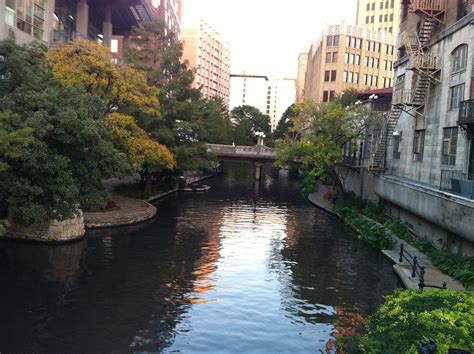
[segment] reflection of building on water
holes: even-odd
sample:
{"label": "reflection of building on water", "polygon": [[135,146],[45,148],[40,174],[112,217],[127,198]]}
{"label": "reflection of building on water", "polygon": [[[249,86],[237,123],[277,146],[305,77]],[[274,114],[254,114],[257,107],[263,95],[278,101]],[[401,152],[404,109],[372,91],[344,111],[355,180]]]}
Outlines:
{"label": "reflection of building on water", "polygon": [[[342,307],[338,306],[335,306],[336,313],[335,320],[333,323],[335,330],[332,335],[335,339],[346,336],[350,335],[354,335],[360,333],[368,317],[356,310]],[[328,352],[334,348],[334,339],[330,339],[326,345]]]}

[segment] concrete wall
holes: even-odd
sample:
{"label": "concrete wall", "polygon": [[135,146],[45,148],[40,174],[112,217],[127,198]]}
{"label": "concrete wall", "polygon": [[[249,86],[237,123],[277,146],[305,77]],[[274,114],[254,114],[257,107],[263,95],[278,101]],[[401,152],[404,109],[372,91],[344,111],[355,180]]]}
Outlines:
{"label": "concrete wall", "polygon": [[378,176],[368,172],[366,169],[358,168],[350,168],[342,167],[339,172],[339,176],[340,175],[343,182],[344,189],[347,191],[352,192],[357,196],[363,199],[368,200],[376,204],[378,204],[380,198],[376,193],[376,187],[379,182]]}
{"label": "concrete wall", "polygon": [[457,250],[464,254],[474,254],[474,230],[472,222],[474,218],[474,203],[470,200],[450,194],[445,193],[433,188],[391,176],[382,176],[376,186],[376,194],[389,203],[389,212],[394,216],[410,224],[418,237],[431,239],[438,248],[452,249],[452,245],[457,243]]}

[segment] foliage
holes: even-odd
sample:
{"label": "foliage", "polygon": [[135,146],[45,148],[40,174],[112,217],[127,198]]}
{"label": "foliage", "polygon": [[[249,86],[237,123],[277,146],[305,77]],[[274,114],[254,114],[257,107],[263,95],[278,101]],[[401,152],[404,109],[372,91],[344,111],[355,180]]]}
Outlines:
{"label": "foliage", "polygon": [[90,41],[81,40],[61,45],[59,49],[48,51],[48,58],[53,70],[54,76],[65,85],[79,85],[87,92],[99,96],[106,107],[106,112],[111,112],[120,109],[129,109],[133,107],[155,117],[160,117],[160,108],[158,97],[159,91],[156,87],[148,85],[145,74],[138,70],[126,64],[117,65],[113,63],[112,58],[106,47]]}
{"label": "foliage", "polygon": [[474,351],[474,296],[468,293],[445,290],[434,290],[422,292],[418,290],[397,290],[394,294],[387,297],[385,302],[369,320],[367,324],[367,334],[362,338],[361,345],[365,352],[374,353],[418,353],[418,347],[420,342],[425,339],[435,339],[438,353],[447,353],[450,348],[464,349],[469,352]]}
{"label": "foliage", "polygon": [[356,229],[359,235],[359,239],[367,243],[376,249],[380,250],[391,249],[395,246],[390,235],[384,227],[361,216],[354,208],[338,208],[337,210],[347,223]]}
{"label": "foliage", "polygon": [[311,101],[307,101],[298,107],[298,114],[294,121],[294,131],[300,133],[299,139],[287,138],[277,144],[277,166],[282,167],[287,167],[295,161],[300,162],[300,167],[305,174],[305,179],[316,179],[324,181],[330,179],[338,192],[342,194],[342,184],[334,167],[341,162],[343,158],[342,147],[348,142],[362,136],[366,123],[367,114],[364,108],[355,106],[345,108],[338,102],[324,103],[318,104]]}
{"label": "foliage", "polygon": [[0,237],[4,235],[6,231],[5,224],[4,226],[4,221],[2,220],[0,220]]}
{"label": "foliage", "polygon": [[8,140],[2,142],[0,160],[3,167],[0,176],[2,183],[0,187],[0,199],[12,214],[16,222],[23,224],[39,223],[49,219],[64,219],[72,216],[80,205],[101,203],[106,195],[101,184],[101,179],[121,174],[126,168],[125,157],[114,148],[102,119],[105,110],[100,100],[95,96],[84,92],[76,87],[62,86],[55,80],[47,64],[45,53],[46,49],[35,44],[22,46],[15,45],[13,38],[0,43],[0,54],[6,58],[6,64],[1,70],[0,74],[7,77],[6,82],[0,86],[0,131]]}
{"label": "foliage", "polygon": [[193,143],[189,143],[185,145],[176,146],[173,151],[176,156],[177,162],[177,172],[183,173],[186,171],[196,173],[196,172],[218,167],[218,163],[215,158],[207,154],[206,147],[204,144],[197,142]]}
{"label": "foliage", "polygon": [[148,134],[137,125],[133,117],[124,115],[119,113],[113,113],[105,119],[106,124],[113,134],[117,145],[123,151],[127,154],[130,165],[139,173],[145,165],[149,169],[151,173],[160,171],[164,169],[172,169],[177,165],[170,150],[156,141],[150,138]]}
{"label": "foliage", "polygon": [[296,105],[292,104],[286,109],[281,118],[273,134],[273,138],[276,139],[282,139],[291,134],[294,126],[293,123],[293,119],[296,117],[297,113]]}
{"label": "foliage", "polygon": [[343,93],[339,98],[338,96],[338,100],[343,107],[347,107],[352,105],[356,103],[357,97],[359,93],[356,89],[352,88],[349,89],[343,92]]}
{"label": "foliage", "polygon": [[266,135],[269,136],[271,132],[271,126],[270,117],[262,113],[255,107],[247,105],[243,105],[234,108],[231,112],[231,117],[234,124],[234,142],[239,145],[253,145],[257,143],[257,139],[255,133],[262,132]]}
{"label": "foliage", "polygon": [[203,115],[198,136],[200,141],[217,144],[232,144],[232,124],[226,107],[220,98],[216,98],[204,102],[203,107]]}
{"label": "foliage", "polygon": [[383,210],[377,207],[373,204],[356,197],[353,193],[346,193],[343,200],[338,202],[338,208],[352,208],[352,210],[376,221],[382,224],[395,235],[418,249],[429,257],[434,266],[435,266],[443,272],[462,282],[466,288],[474,287],[474,257],[463,257],[452,253],[448,251],[441,251],[435,248],[432,243],[425,239],[421,239],[414,236],[408,232],[407,227],[400,222],[392,219],[384,214]]}

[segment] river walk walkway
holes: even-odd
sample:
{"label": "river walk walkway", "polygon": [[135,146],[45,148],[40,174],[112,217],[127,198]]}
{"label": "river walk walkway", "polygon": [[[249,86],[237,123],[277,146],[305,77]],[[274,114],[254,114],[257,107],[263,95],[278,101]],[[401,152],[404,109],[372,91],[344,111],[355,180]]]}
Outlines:
{"label": "river walk walkway", "polygon": [[[411,277],[412,273],[411,267],[407,261],[399,262],[400,246],[403,243],[405,249],[409,254],[418,258],[419,264],[425,266],[425,284],[428,284],[441,286],[445,281],[447,288],[459,291],[466,291],[461,282],[443,273],[433,265],[428,256],[406,242],[392,234],[395,245],[392,250],[384,250],[381,252],[394,263],[393,267],[395,272],[398,274],[404,285],[407,289],[418,288],[418,279]],[[313,193],[308,196],[308,200],[314,205],[341,218],[334,210],[333,202],[325,196],[329,194],[329,189],[325,185],[320,185],[317,192]]]}

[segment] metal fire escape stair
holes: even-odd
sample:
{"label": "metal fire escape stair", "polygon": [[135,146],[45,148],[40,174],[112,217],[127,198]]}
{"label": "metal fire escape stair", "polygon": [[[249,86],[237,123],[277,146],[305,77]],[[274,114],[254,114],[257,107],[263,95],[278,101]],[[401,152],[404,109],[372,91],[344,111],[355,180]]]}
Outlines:
{"label": "metal fire escape stair", "polygon": [[418,35],[411,35],[406,32],[400,34],[400,45],[405,48],[406,54],[410,61],[410,69],[414,72],[412,90],[407,91],[402,89],[401,92],[394,92],[394,102],[389,117],[385,120],[377,142],[372,148],[369,165],[369,170],[375,172],[385,170],[385,157],[389,142],[392,136],[401,114],[404,111],[415,117],[423,116],[423,109],[426,97],[429,91],[431,83],[439,82],[437,75],[440,71],[439,63],[437,57],[429,52],[429,45],[432,37],[438,26],[443,20],[447,4],[447,0],[411,0],[411,10],[420,17],[420,23]]}

